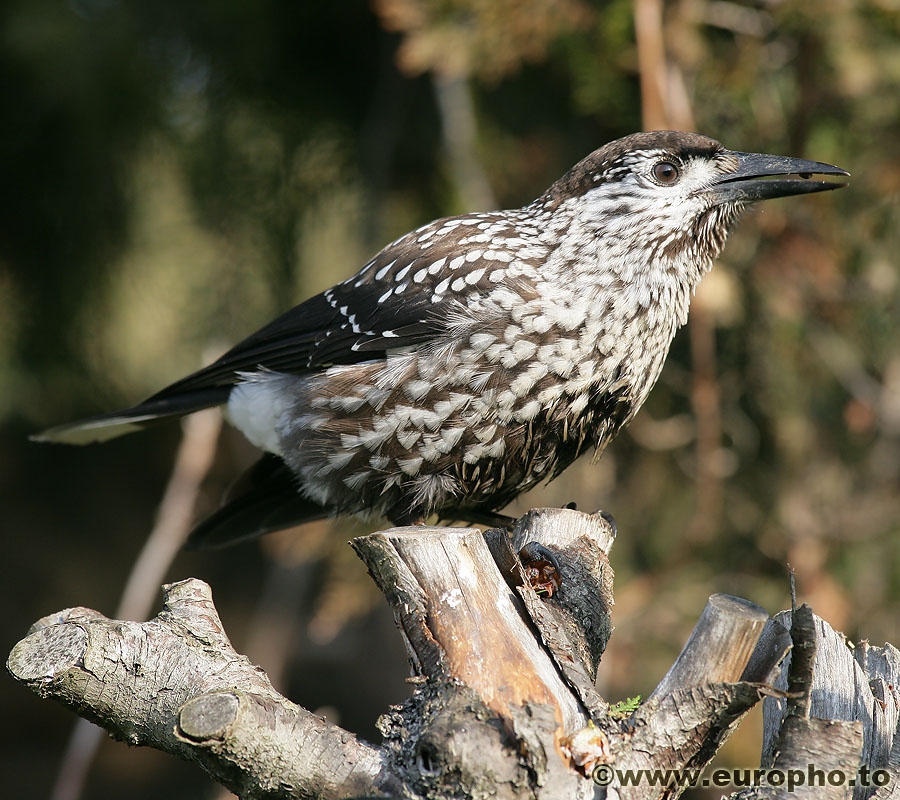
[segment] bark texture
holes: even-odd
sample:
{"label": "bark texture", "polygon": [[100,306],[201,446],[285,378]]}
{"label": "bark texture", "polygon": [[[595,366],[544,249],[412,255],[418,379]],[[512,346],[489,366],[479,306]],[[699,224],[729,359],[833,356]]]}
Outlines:
{"label": "bark texture", "polygon": [[[854,650],[805,607],[771,618],[753,603],[725,595],[712,595],[683,651],[651,695],[631,714],[612,710],[594,688],[597,666],[612,632],[612,573],[607,556],[616,534],[610,518],[561,508],[527,513],[513,531],[415,527],[382,531],[351,542],[391,606],[408,652],[417,687],[413,697],[378,720],[384,740],[376,746],[318,718],[277,693],[261,671],[232,649],[213,605],[208,585],[193,579],[166,586],[163,611],[147,624],[110,620],[88,609],[70,609],[39,621],[11,653],[6,666],[15,678],[42,696],[55,699],[129,743],[149,745],[194,762],[242,798],[533,798],[543,800],[590,798],[673,798],[692,782],[715,787],[701,771],[751,707],[765,696],[766,738],[760,775],[733,799],[796,797],[895,797],[900,750],[896,737],[900,656],[894,648],[860,645]],[[850,785],[861,763],[887,781],[881,786]],[[824,786],[808,786],[818,776],[808,768],[822,770]],[[827,780],[844,775],[840,787]]]}

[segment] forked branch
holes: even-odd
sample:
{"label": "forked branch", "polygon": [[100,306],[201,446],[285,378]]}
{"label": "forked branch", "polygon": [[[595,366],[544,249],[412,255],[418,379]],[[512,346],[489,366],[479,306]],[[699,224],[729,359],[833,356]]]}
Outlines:
{"label": "forked branch", "polygon": [[[418,798],[671,798],[683,792],[682,770],[701,771],[760,696],[767,696],[766,767],[796,771],[811,764],[848,776],[862,763],[888,777],[890,786],[877,789],[880,800],[897,784],[900,658],[894,648],[857,647],[856,658],[824,623],[803,611],[773,620],[750,602],[722,595],[712,596],[684,650],[649,698],[626,719],[612,712],[594,686],[597,665],[611,633],[612,573],[607,557],[615,532],[607,517],[557,509],[529,512],[513,532],[419,527],[379,532],[352,542],[390,604],[407,647],[417,687],[413,697],[378,720],[384,739],[378,747],[322,720],[277,693],[260,670],[234,651],[224,632],[206,584],[193,579],[166,586],[163,612],[147,624],[113,621],[87,609],[70,609],[39,621],[10,654],[8,669],[39,695],[54,698],[127,742],[152,746],[201,765],[214,778],[243,798],[345,798],[381,795]],[[771,785],[742,791],[736,798],[798,796]],[[820,786],[809,797],[850,797],[851,788]],[[806,657],[794,659],[790,686],[779,666],[791,647]],[[670,785],[650,777],[675,769]],[[869,797],[876,789],[855,787],[854,797]],[[850,697],[852,703],[822,702],[826,697]]]}

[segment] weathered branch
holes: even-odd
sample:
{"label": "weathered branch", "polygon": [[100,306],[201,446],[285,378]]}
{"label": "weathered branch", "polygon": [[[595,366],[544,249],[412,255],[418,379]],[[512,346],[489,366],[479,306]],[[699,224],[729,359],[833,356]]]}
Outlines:
{"label": "weathered branch", "polygon": [[722,594],[711,596],[696,626],[678,658],[648,699],[656,699],[685,688],[710,683],[733,683],[740,680],[759,641],[769,615],[762,609],[748,601]]}
{"label": "weathered branch", "polygon": [[[760,696],[767,696],[766,767],[798,772],[808,766],[849,776],[862,762],[893,779],[875,795],[883,800],[897,784],[900,657],[896,649],[861,646],[851,652],[828,626],[804,610],[772,620],[750,602],[722,595],[713,595],[681,654],[649,698],[627,719],[613,713],[594,687],[596,668],[611,633],[612,575],[607,556],[616,534],[607,517],[564,509],[533,511],[521,519],[512,537],[504,531],[420,527],[383,531],[352,542],[390,603],[408,650],[417,686],[413,697],[378,720],[385,741],[377,748],[312,715],[275,692],[265,675],[230,647],[205,584],[192,579],[166,587],[165,607],[156,619],[143,624],[112,621],[87,609],[71,609],[40,621],[9,656],[11,674],[41,695],[54,698],[132,744],[148,744],[199,764],[212,776],[244,798],[344,798],[386,794],[414,798],[531,798],[567,800],[605,796],[649,800],[679,796],[684,787],[658,780],[662,770],[701,770]],[[797,796],[772,784],[743,791],[734,798]],[[847,785],[818,787],[809,797],[850,797]],[[786,667],[778,668],[791,646],[805,658],[794,657],[789,688]],[[874,790],[857,787],[853,795],[863,799]]]}
{"label": "weathered branch", "polygon": [[232,649],[213,604],[209,587],[201,581],[192,579],[165,586],[164,610],[153,620],[143,624],[110,620],[93,611],[76,607],[39,621],[11,653],[7,665],[12,674],[41,696],[52,697],[131,745],[148,745],[201,765],[215,779],[242,797],[292,797],[347,798],[390,787],[385,779],[379,751],[336,726],[327,723],[279,695],[262,672]]}
{"label": "weathered branch", "polygon": [[[900,797],[900,740],[898,724],[900,716],[900,652],[889,643],[880,649],[865,642],[852,650],[844,637],[811,612],[806,605],[793,612],[780,612],[772,622],[791,632],[794,646],[774,684],[775,689],[788,690],[788,695],[768,697],[764,705],[763,765],[781,768],[813,769],[845,774],[844,785],[820,787],[818,794],[810,788],[810,796],[821,797]],[[885,770],[889,782],[880,787],[871,778],[873,772]],[[869,774],[856,774],[862,764]]]}

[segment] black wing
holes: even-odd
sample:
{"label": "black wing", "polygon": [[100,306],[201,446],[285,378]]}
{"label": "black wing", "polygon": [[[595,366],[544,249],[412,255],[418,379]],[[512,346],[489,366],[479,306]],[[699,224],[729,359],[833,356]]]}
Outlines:
{"label": "black wing", "polygon": [[106,439],[141,428],[156,420],[174,417],[226,402],[232,386],[241,380],[241,374],[262,369],[297,374],[338,364],[349,364],[383,358],[388,351],[418,346],[434,339],[445,329],[462,288],[478,293],[496,285],[510,260],[502,250],[502,241],[516,237],[515,212],[494,212],[437,220],[391,243],[353,277],[291,309],[228,351],[212,364],[176,382],[132,408],[53,428],[33,438],[79,444]]}
{"label": "black wing", "polygon": [[[433,230],[441,231],[455,220],[476,220],[485,214],[436,221],[407,235],[387,246],[355,276],[296,306],[235,346],[211,365],[176,382],[148,399],[147,403],[178,394],[203,391],[240,382],[240,373],[261,369],[296,374],[340,364],[351,364],[383,358],[388,351],[417,346],[431,340],[446,328],[447,307],[455,301],[449,285],[477,260],[466,261],[466,254],[484,249],[474,244],[460,244],[472,226],[459,224],[437,238]],[[426,249],[419,240],[424,236],[432,246]],[[451,269],[451,261],[462,262]]]}

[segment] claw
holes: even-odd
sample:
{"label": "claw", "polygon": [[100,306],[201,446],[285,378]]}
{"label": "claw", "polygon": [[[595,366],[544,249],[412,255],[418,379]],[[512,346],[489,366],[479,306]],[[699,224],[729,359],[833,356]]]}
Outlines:
{"label": "claw", "polygon": [[528,582],[539,596],[551,597],[561,589],[561,575],[559,561],[553,552],[541,544],[532,541],[524,545],[519,552],[519,557],[522,562]]}
{"label": "claw", "polygon": [[602,519],[607,522],[612,530],[613,538],[617,537],[617,526],[614,517],[608,512],[602,510],[597,512]]}

